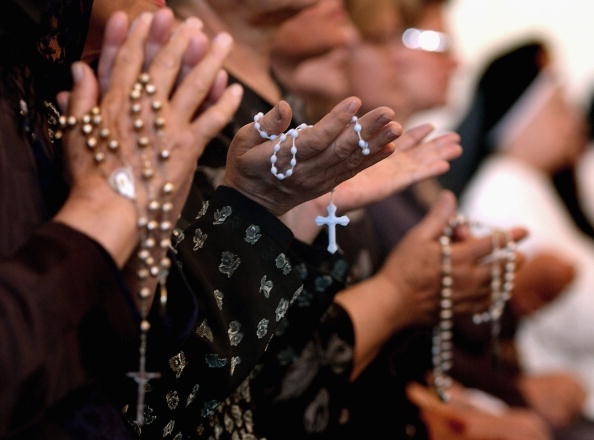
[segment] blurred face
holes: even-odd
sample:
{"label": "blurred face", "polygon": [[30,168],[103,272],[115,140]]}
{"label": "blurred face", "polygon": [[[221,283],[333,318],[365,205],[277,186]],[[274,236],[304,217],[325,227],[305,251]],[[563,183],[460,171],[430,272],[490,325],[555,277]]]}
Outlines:
{"label": "blurred face", "polygon": [[117,11],[124,11],[129,15],[131,20],[141,13],[147,11],[151,12],[165,6],[165,0],[94,0],[90,24],[87,38],[82,58],[87,61],[91,61],[98,57],[102,42],[104,28],[110,16]]}
{"label": "blurred face", "polygon": [[289,71],[289,77],[283,79],[287,88],[301,97],[306,97],[311,104],[314,99],[316,103],[311,106],[319,110],[313,110],[312,117],[317,117],[317,113],[348,95],[349,89],[346,72],[349,53],[347,48],[359,37],[356,29],[347,14],[342,0],[320,0],[317,4],[304,10],[283,24],[277,32],[273,49],[273,61],[279,66],[286,62],[290,68],[282,68],[286,75]]}
{"label": "blurred face", "polygon": [[[374,40],[363,41],[353,52],[351,68],[352,93],[362,97],[367,107],[386,105],[393,107],[401,116],[442,106],[447,103],[449,84],[457,63],[449,51],[431,51],[440,40],[430,38],[425,42],[425,37],[433,37],[438,34],[413,32],[412,43],[418,43],[416,48],[406,47],[403,43],[403,34],[395,29],[402,29],[398,22],[397,11],[393,10],[389,13],[394,17],[391,23],[385,20],[386,29],[381,33],[382,37]],[[443,12],[440,5],[433,5],[427,8],[421,20],[415,25],[416,29],[445,34],[445,28]],[[416,40],[420,36],[420,40]]]}
{"label": "blurred face", "polygon": [[275,50],[284,55],[304,59],[323,54],[337,47],[348,45],[357,38],[357,33],[344,8],[343,0],[321,0],[315,5],[307,8],[283,24],[276,35]]}
{"label": "blurred face", "polygon": [[517,156],[524,157],[526,161],[546,172],[552,173],[566,166],[574,164],[585,149],[587,144],[587,128],[585,116],[578,107],[569,101],[562,86],[557,84],[546,100],[522,127],[515,137],[505,144],[503,151],[508,151]]}
{"label": "blurred face", "polygon": [[290,18],[294,16],[304,9],[314,5],[323,0],[206,0],[213,9],[220,12],[224,11],[225,16],[231,14],[236,16],[242,15],[243,19],[254,25],[266,27],[277,27]]}

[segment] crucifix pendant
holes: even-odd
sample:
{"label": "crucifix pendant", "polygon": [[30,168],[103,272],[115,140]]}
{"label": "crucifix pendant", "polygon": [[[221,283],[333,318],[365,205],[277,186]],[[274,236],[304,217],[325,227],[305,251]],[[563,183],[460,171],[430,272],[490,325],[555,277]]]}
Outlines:
{"label": "crucifix pendant", "polygon": [[349,222],[349,218],[345,216],[336,217],[336,207],[332,201],[328,204],[327,209],[328,215],[324,217],[325,216],[317,216],[315,220],[317,226],[326,225],[328,229],[328,233],[329,241],[327,249],[330,253],[334,254],[338,248],[336,241],[336,225],[346,226]]}
{"label": "crucifix pendant", "polygon": [[131,377],[138,385],[138,389],[136,411],[136,417],[135,422],[141,427],[144,423],[144,406],[146,389],[145,387],[148,382],[153,379],[159,378],[161,374],[157,372],[146,372],[146,333],[142,333],[141,337],[139,366],[139,370],[134,372],[128,372],[127,376]]}

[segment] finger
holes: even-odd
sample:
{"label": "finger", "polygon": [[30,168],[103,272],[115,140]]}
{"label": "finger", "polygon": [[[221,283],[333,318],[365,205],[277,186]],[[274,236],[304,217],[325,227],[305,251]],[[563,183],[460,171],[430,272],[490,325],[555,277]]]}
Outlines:
{"label": "finger", "polygon": [[98,73],[102,94],[108,89],[112,70],[118,51],[126,38],[129,24],[127,15],[122,12],[117,12],[111,16],[107,23],[104,35],[104,39],[98,65]]}
{"label": "finger", "polygon": [[73,78],[73,87],[68,100],[66,114],[77,117],[79,117],[87,113],[97,104],[99,89],[98,83],[92,71],[88,65],[82,62],[74,62],[71,69]]}
{"label": "finger", "polygon": [[219,70],[210,90],[208,95],[201,106],[199,111],[215,103],[221,97],[227,86],[228,80],[228,73],[224,70]]}
{"label": "finger", "polygon": [[157,87],[157,99],[164,100],[168,98],[176,83],[179,76],[184,56],[190,44],[191,39],[196,36],[202,35],[202,22],[198,19],[194,17],[189,17],[177,27],[167,40],[165,45],[159,47],[152,62],[147,69],[152,81]]}
{"label": "finger", "polygon": [[423,237],[430,239],[436,239],[443,234],[444,229],[447,225],[450,219],[455,215],[456,209],[456,199],[453,193],[449,191],[442,191],[437,202],[433,206],[429,212],[415,228],[418,228]]}
{"label": "finger", "polygon": [[144,60],[144,45],[152,22],[153,14],[144,12],[140,14],[131,24],[125,40],[118,50],[111,68],[111,78],[108,84],[113,84],[117,85],[119,90],[125,90],[126,95],[131,90],[132,86],[137,79],[141,71]]}
{"label": "finger", "polygon": [[243,95],[243,88],[237,83],[229,86],[222,94],[219,99],[198,116],[192,125],[193,130],[197,137],[199,145],[205,145],[221,131],[231,118],[233,114],[237,111]]}
{"label": "finger", "polygon": [[155,12],[147,39],[145,50],[145,60],[143,68],[146,71],[159,51],[166,43],[170,37],[172,28],[175,23],[173,12],[166,7]]}
{"label": "finger", "polygon": [[200,33],[191,37],[182,59],[182,64],[178,78],[178,83],[200,62],[206,53],[209,45],[209,40],[205,34]]}
{"label": "finger", "polygon": [[176,109],[183,117],[191,118],[195,111],[203,102],[209,94],[216,77],[223,66],[224,60],[230,52],[233,42],[232,37],[226,33],[220,33],[213,39],[209,50],[205,55],[202,61],[193,68],[183,79],[176,90],[171,101],[172,108]]}
{"label": "finger", "polygon": [[[357,120],[357,122],[346,127],[340,134],[337,140],[333,145],[333,149],[328,152],[339,156],[350,155],[350,159],[354,165],[364,161],[365,156],[376,151],[384,146],[388,142],[393,141],[402,134],[402,126],[393,120],[395,115],[393,110],[388,107],[379,107],[369,112]],[[385,132],[386,124],[390,124],[390,128],[389,132],[392,136],[388,139],[381,134]],[[361,140],[357,133],[357,124],[360,128]]]}
{"label": "finger", "polygon": [[[393,111],[387,107],[381,107],[372,111],[365,115],[366,119],[359,119],[354,126],[351,121],[343,129],[336,141],[332,143],[331,147],[321,151],[319,161],[324,164],[325,171],[328,176],[339,176],[338,182],[351,177],[360,171],[387,157],[394,152],[395,146],[393,142],[403,132],[400,124],[392,120]],[[357,123],[361,128],[361,140],[357,134]]]}
{"label": "finger", "polygon": [[434,125],[427,123],[426,124],[422,124],[406,130],[398,139],[395,143],[398,151],[404,151],[419,145],[423,140],[426,136],[434,130]]}
{"label": "finger", "polygon": [[61,91],[63,92],[59,92],[56,98],[61,114],[65,115],[68,114],[68,105],[70,98],[70,92],[68,91]]}
{"label": "finger", "polygon": [[[276,136],[280,133],[284,132],[290,124],[292,116],[292,111],[288,103],[284,101],[280,101],[276,106],[263,115],[260,121],[247,124],[239,129],[235,136],[233,144],[236,156],[241,156],[255,145],[259,145],[267,141],[265,136],[272,135]],[[272,143],[269,152],[272,153]]]}
{"label": "finger", "polygon": [[[310,128],[301,132],[300,137],[298,159],[306,159],[318,155],[324,151],[328,151],[330,159],[329,163],[335,163],[346,159],[354,150],[359,148],[355,140],[357,136],[352,129],[348,132],[349,138],[349,142],[342,142],[341,145],[336,145],[337,138],[351,122],[353,116],[361,105],[360,99],[355,97],[350,97],[345,99],[338,104],[327,114],[319,121]],[[388,122],[387,119],[384,124]]]}
{"label": "finger", "polygon": [[512,240],[516,242],[519,242],[529,236],[529,232],[526,228],[522,227],[516,227],[508,230],[508,233]]}

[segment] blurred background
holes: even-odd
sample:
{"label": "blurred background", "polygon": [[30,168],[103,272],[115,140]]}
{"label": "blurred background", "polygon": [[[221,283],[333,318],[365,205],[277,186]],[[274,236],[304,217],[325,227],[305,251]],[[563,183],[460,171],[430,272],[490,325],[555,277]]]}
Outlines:
{"label": "blurred background", "polygon": [[459,58],[460,67],[453,83],[451,100],[452,106],[449,110],[434,111],[428,114],[419,115],[418,119],[429,117],[439,127],[448,127],[454,114],[460,114],[460,110],[466,105],[466,99],[474,77],[480,67],[499,47],[524,35],[544,35],[555,52],[554,58],[560,61],[558,66],[560,75],[565,78],[571,95],[581,103],[586,104],[594,89],[594,0],[452,0],[448,8],[450,32],[454,40],[454,49]]}

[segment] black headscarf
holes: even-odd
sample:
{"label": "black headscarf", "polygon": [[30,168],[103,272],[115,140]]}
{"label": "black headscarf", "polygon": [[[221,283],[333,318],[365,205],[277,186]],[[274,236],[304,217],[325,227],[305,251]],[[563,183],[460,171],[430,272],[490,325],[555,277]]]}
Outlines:
{"label": "black headscarf", "polygon": [[[452,161],[450,171],[439,178],[441,183],[459,196],[486,157],[497,149],[497,137],[492,135],[493,130],[524,94],[524,93],[538,77],[548,62],[548,54],[546,42],[535,37],[501,53],[488,64],[479,77],[469,109],[455,130],[459,133],[464,151],[462,157]],[[551,178],[555,188],[577,228],[587,235],[594,237],[594,228],[582,208],[579,198],[575,167],[571,166],[557,171]]]}
{"label": "black headscarf", "polygon": [[37,173],[45,202],[47,215],[52,215],[62,203],[67,191],[62,175],[60,150],[50,140],[51,127],[58,123],[55,102],[56,93],[61,90],[69,89],[71,85],[69,69],[72,62],[80,58],[88,30],[93,0],[4,0],[2,13],[0,17],[0,45],[2,52],[0,59],[0,91],[12,113],[2,115],[2,123],[16,126],[20,135],[30,146],[36,165]]}
{"label": "black headscarf", "polygon": [[484,159],[498,147],[493,144],[494,139],[490,134],[493,128],[498,124],[524,93],[540,73],[547,60],[547,54],[545,44],[537,39],[531,39],[498,55],[485,67],[476,84],[474,94],[468,110],[455,130],[461,137],[461,144],[464,150],[461,157],[451,162],[451,168],[446,174],[440,177],[440,182],[447,188],[459,195],[470,180]]}

